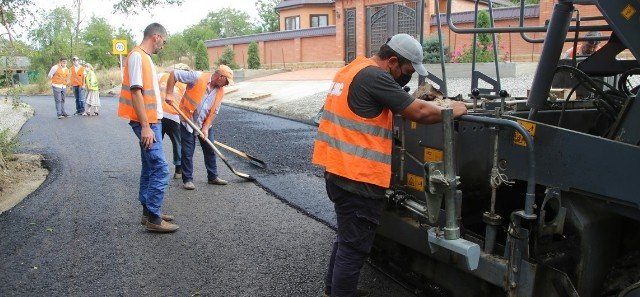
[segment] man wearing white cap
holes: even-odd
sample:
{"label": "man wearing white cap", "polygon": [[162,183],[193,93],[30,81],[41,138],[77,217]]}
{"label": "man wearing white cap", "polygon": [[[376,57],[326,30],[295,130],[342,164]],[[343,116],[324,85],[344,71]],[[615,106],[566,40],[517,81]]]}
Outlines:
{"label": "man wearing white cap", "polygon": [[[327,193],[335,208],[338,228],[325,280],[324,296],[364,296],[367,292],[357,289],[360,271],[370,251],[383,207],[384,191],[390,187],[391,178],[392,122],[394,113],[413,121],[426,124],[441,122],[441,107],[426,101],[414,99],[401,88],[410,81],[414,72],[426,76],[426,68],[422,65],[423,51],[419,42],[408,34],[397,34],[388,40],[372,58],[359,57],[339,71],[335,76],[327,97],[314,145],[312,163],[324,167]],[[451,106],[455,117],[465,114],[467,109],[462,102],[453,102]]]}
{"label": "man wearing white cap", "polygon": [[[186,90],[180,102],[180,110],[191,120],[201,128],[203,138],[208,138],[212,143],[214,139],[213,121],[218,112],[224,93],[224,87],[233,83],[233,72],[227,65],[220,65],[214,73],[191,71],[175,70],[170,72],[166,86],[166,90],[173,90],[175,83],[180,82],[186,84]],[[181,145],[181,154],[183,189],[194,190],[195,186],[193,182],[193,156],[195,148],[195,141],[198,137],[187,123],[183,121],[180,127]],[[226,185],[228,182],[218,177],[215,152],[203,140],[199,138],[203,152],[208,181],[209,184],[220,185]],[[166,101],[170,106],[175,99],[173,92],[167,92]]]}

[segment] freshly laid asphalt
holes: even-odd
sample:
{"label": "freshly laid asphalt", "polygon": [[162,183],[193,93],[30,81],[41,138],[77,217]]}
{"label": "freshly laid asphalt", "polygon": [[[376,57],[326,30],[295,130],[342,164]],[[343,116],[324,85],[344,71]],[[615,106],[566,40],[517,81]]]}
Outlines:
{"label": "freshly laid asphalt", "polygon": [[[162,210],[175,216],[180,228],[175,234],[155,234],[146,232],[139,222],[141,212],[137,197],[140,162],[137,141],[126,122],[115,116],[117,99],[102,97],[102,111],[99,117],[73,117],[61,120],[55,118],[54,103],[51,97],[22,98],[36,110],[36,115],[25,124],[20,134],[20,141],[25,152],[45,154],[51,173],[43,185],[14,208],[0,215],[0,296],[321,296],[323,278],[335,232],[331,227],[335,222],[330,203],[326,197],[320,171],[309,164],[314,127],[305,124],[224,106],[216,121],[216,136],[219,141],[250,153],[266,161],[269,167],[265,170],[258,169],[223,151],[237,169],[257,177],[257,182],[246,182],[232,175],[219,159],[218,166],[221,177],[230,181],[228,186],[208,186],[201,151],[198,147],[194,156],[196,191],[182,190],[180,181],[171,180]],[[375,269],[365,265],[359,286],[372,291],[371,296],[412,296],[409,292]],[[164,145],[170,163],[170,143],[167,138]],[[67,100],[67,111],[72,111],[73,102]]]}

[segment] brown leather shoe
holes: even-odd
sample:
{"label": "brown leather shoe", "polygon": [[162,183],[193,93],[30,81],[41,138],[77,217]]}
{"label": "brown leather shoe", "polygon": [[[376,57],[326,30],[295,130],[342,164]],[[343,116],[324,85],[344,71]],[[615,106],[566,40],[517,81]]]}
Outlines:
{"label": "brown leather shoe", "polygon": [[146,222],[146,228],[148,231],[155,232],[164,233],[175,232],[179,227],[178,225],[161,220],[161,224],[154,224],[149,221]]}
{"label": "brown leather shoe", "polygon": [[[175,218],[171,215],[161,214],[161,219],[165,221],[173,221],[174,219]],[[146,225],[146,223],[148,219],[148,217],[143,215],[141,219],[141,225]]]}
{"label": "brown leather shoe", "polygon": [[222,179],[218,177],[217,177],[214,179],[208,180],[208,184],[219,185],[227,185],[228,183],[227,181]]}

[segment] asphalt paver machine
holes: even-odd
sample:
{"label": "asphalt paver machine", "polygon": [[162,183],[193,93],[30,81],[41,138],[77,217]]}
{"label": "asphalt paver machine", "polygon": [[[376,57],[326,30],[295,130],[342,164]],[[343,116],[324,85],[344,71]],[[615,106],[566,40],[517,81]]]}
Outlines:
{"label": "asphalt paver machine", "polygon": [[[501,90],[499,72],[493,78],[474,70],[469,98],[458,98],[468,103],[470,113],[454,121],[450,110],[443,111],[443,124],[421,125],[398,116],[393,120],[392,187],[387,193],[386,204],[372,253],[372,262],[400,275],[414,285],[419,295],[440,296],[640,296],[640,102],[639,93],[631,78],[640,74],[640,2],[636,0],[558,0],[546,26],[526,27],[521,16],[521,27],[456,28],[448,14],[449,28],[458,34],[493,34],[494,50],[497,33],[518,33],[529,42],[542,43],[541,57],[527,98],[512,98],[507,90]],[[567,63],[559,63],[564,44],[590,41],[605,40],[604,46],[588,57],[578,57]],[[586,90],[580,98],[571,93],[565,98],[558,98],[550,93],[554,77],[563,74],[575,80],[574,94],[579,87]],[[602,16],[579,18],[579,9],[596,5]],[[439,77],[426,77],[446,92],[446,74]],[[530,32],[546,32],[544,38],[532,38]],[[604,32],[599,36],[585,36],[588,31]],[[480,79],[490,88],[478,88]],[[627,53],[628,59],[620,59],[621,53]],[[438,1],[435,2],[440,25]],[[492,25],[493,13],[488,0]]]}

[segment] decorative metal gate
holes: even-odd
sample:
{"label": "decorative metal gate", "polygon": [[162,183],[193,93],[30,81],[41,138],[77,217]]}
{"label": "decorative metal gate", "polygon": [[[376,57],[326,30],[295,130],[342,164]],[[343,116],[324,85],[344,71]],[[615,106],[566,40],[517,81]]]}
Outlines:
{"label": "decorative metal gate", "polygon": [[346,63],[350,63],[352,61],[356,58],[356,9],[346,9],[345,12],[345,57]]}
{"label": "decorative metal gate", "polygon": [[397,4],[384,5],[367,7],[367,52],[369,57],[378,52],[379,48],[385,43],[389,37],[399,33],[405,33],[417,37],[418,28],[416,10],[408,6]]}

